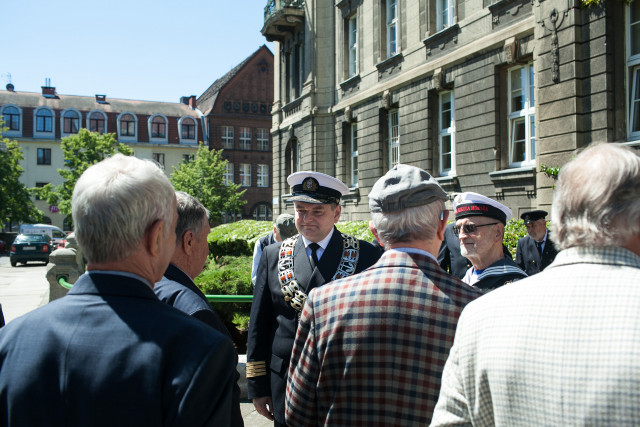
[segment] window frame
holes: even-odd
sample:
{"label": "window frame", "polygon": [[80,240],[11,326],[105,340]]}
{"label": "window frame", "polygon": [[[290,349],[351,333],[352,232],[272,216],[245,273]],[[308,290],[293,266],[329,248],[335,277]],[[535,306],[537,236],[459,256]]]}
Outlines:
{"label": "window frame", "polygon": [[50,148],[38,147],[37,150],[37,159],[36,164],[38,165],[42,165],[49,166],[52,164],[51,160],[52,153],[52,149]]}
{"label": "window frame", "polygon": [[[385,36],[386,58],[390,58],[399,53],[398,42],[398,0],[385,0]],[[392,45],[395,46],[392,50]],[[393,18],[389,19],[391,15]],[[391,12],[393,9],[393,15]]]}
{"label": "window frame", "polygon": [[[54,139],[56,130],[55,111],[50,108],[45,106],[41,106],[34,110],[34,118],[33,125],[34,137],[39,138],[45,138]],[[44,121],[45,126],[45,130],[38,130],[39,125],[41,116],[47,119],[49,119]],[[50,114],[47,116],[42,116],[39,114],[42,112],[46,112]],[[51,130],[46,130],[46,126],[47,122],[49,125]]]}
{"label": "window frame", "polygon": [[221,128],[221,144],[223,149],[234,149],[234,127],[230,126],[223,125]]}
{"label": "window frame", "polygon": [[168,132],[169,122],[166,116],[162,114],[155,114],[150,116],[147,123],[148,125],[148,133],[150,142],[159,143],[168,143]]}
{"label": "window frame", "polygon": [[[508,134],[508,162],[510,168],[516,168],[535,165],[535,87],[533,61],[528,63],[514,67],[507,68],[507,90]],[[526,70],[522,79],[523,86],[519,89],[513,89],[512,73],[519,70]],[[520,110],[512,111],[514,107],[513,102],[515,90],[521,91],[523,96],[522,101],[522,107]],[[524,159],[520,160],[514,160],[515,156],[519,151],[515,149],[515,144],[524,144]],[[524,125],[524,139],[514,140],[519,135],[514,130],[516,125],[522,122]]]}
{"label": "window frame", "polygon": [[357,122],[353,122],[348,126],[349,132],[349,178],[350,188],[357,188],[359,180],[358,179],[358,149]]}
{"label": "window frame", "polygon": [[[128,111],[125,111],[118,115],[117,124],[118,140],[124,142],[136,142],[138,137],[138,116]],[[122,126],[123,122],[128,124],[127,127],[127,133],[125,134],[122,133]],[[123,120],[127,115],[132,117],[133,120],[129,120],[123,121]],[[131,134],[129,127],[131,124],[133,128],[133,134]]]}
{"label": "window frame", "polygon": [[[61,136],[63,137],[77,134],[81,128],[82,122],[82,115],[77,109],[69,108],[62,111],[60,115]],[[71,129],[74,121],[77,128],[74,132],[72,128]],[[71,114],[76,116],[73,118],[67,116]]]}
{"label": "window frame", "polygon": [[[254,208],[252,214],[254,220],[269,221],[273,220],[272,219],[272,211],[270,207],[268,205],[261,203]],[[264,214],[259,211],[263,209],[264,209]]]}
{"label": "window frame", "polygon": [[154,162],[155,162],[161,166],[164,171],[166,163],[165,162],[166,158],[165,153],[155,152],[152,153],[152,158]]}
{"label": "window frame", "polygon": [[[197,144],[198,132],[198,127],[197,120],[190,116],[185,116],[178,119],[179,139],[179,143],[184,144]],[[192,138],[188,137],[191,135],[184,136],[185,126],[192,126],[193,136]],[[187,124],[190,120],[193,124],[191,125]]]}
{"label": "window frame", "polygon": [[[387,114],[388,156],[388,167],[390,171],[395,165],[400,164],[400,137],[399,114],[399,108],[394,108],[389,110]],[[394,137],[394,130],[396,131]]]}
{"label": "window frame", "polygon": [[240,180],[240,185],[243,187],[251,187],[251,166],[253,166],[249,163],[241,163],[240,166],[239,176]]}
{"label": "window frame", "polygon": [[[100,134],[104,134],[108,133],[107,128],[108,122],[107,115],[103,111],[97,110],[92,110],[87,114],[86,121],[86,129],[92,132],[97,132]],[[103,122],[103,131],[99,132],[92,129],[92,121],[97,120],[92,117],[96,115],[100,115]]]}
{"label": "window frame", "polygon": [[[632,30],[635,26],[640,33],[640,9],[638,12],[638,20],[634,22],[631,21],[632,12],[631,7],[635,5],[639,10],[640,8],[640,3],[631,2],[625,9],[626,14],[625,21],[626,56],[627,90],[626,96],[627,110],[627,132],[628,140],[640,140],[640,46],[637,46],[638,53],[633,54],[633,43]],[[634,129],[634,117],[636,121],[635,131]]]}
{"label": "window frame", "polygon": [[227,162],[225,171],[223,174],[224,183],[227,187],[228,186],[234,183],[234,164],[230,162]]}
{"label": "window frame", "polygon": [[269,130],[265,128],[257,128],[256,133],[257,147],[258,151],[270,151],[270,139]]}
{"label": "window frame", "polygon": [[[8,129],[2,134],[6,137],[22,137],[23,121],[23,113],[22,109],[18,106],[14,104],[4,104],[0,110],[0,116],[2,116],[4,122],[4,126]],[[10,109],[15,109],[17,113],[10,113],[10,118],[8,121],[6,111]],[[15,128],[12,126],[16,124],[13,122],[17,119],[17,126]]]}
{"label": "window frame", "polygon": [[239,149],[242,150],[246,151],[250,151],[252,146],[252,132],[250,127],[240,127],[239,144]]}
{"label": "window frame", "polygon": [[264,188],[269,187],[269,165],[265,164],[257,164],[256,171],[257,174],[256,185],[258,187]]}
{"label": "window frame", "polygon": [[347,77],[350,78],[359,74],[358,53],[358,23],[357,12],[346,20],[346,29],[347,37],[345,37],[346,41],[347,53],[346,57],[347,59]]}
{"label": "window frame", "polygon": [[[454,15],[453,4],[453,0],[436,0],[436,31],[441,31],[453,25]],[[445,17],[445,12],[446,14],[446,20]],[[446,4],[446,7],[443,6]]]}
{"label": "window frame", "polygon": [[[438,94],[438,164],[440,176],[452,176],[456,174],[455,159],[455,96],[453,91],[445,91]],[[444,116],[445,111],[444,106],[444,99],[447,95],[449,98],[449,115],[450,119],[447,127],[444,127],[445,123]],[[449,136],[450,146],[449,151],[445,152],[443,148],[443,138],[445,138]],[[445,153],[449,155],[449,167],[445,167],[444,162]]]}

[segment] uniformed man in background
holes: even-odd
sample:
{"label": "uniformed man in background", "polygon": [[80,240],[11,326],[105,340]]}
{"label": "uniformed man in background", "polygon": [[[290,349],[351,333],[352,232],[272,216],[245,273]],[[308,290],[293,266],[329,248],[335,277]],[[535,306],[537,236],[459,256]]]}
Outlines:
{"label": "uniformed man in background", "polygon": [[557,254],[553,241],[549,238],[549,234],[546,225],[546,220],[547,212],[543,210],[534,210],[526,212],[521,215],[527,230],[528,235],[518,240],[516,255],[516,263],[530,276],[542,271],[553,262]]}

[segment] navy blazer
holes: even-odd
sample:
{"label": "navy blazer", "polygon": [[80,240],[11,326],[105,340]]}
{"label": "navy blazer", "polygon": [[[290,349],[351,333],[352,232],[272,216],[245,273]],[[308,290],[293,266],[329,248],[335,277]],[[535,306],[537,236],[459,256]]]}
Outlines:
{"label": "navy blazer", "polygon": [[140,280],[122,275],[96,272],[82,275],[67,295],[12,321],[0,330],[0,425],[17,426],[214,426],[229,425],[235,356],[233,344],[228,338],[201,322],[159,301],[149,286]]}
{"label": "navy blazer", "polygon": [[[247,362],[265,361],[266,365],[267,375],[257,377],[247,378],[248,394],[250,399],[267,396],[272,396],[275,420],[285,425],[284,412],[284,400],[288,368],[298,323],[297,313],[284,298],[278,276],[278,262],[281,243],[265,246],[259,265],[251,312],[248,339]],[[343,240],[340,232],[334,226],[334,232],[315,269],[312,269],[302,238],[299,238],[294,249],[294,276],[307,294],[312,289],[330,282],[338,268],[343,253]],[[380,256],[378,250],[370,243],[360,240],[359,259],[356,268],[356,274],[374,264]]]}
{"label": "navy blazer", "polygon": [[528,235],[520,239],[519,239],[516,251],[516,263],[530,276],[542,271],[553,262],[558,252],[555,247],[547,232],[547,237],[541,257],[535,244],[535,240]]}
{"label": "navy blazer", "polygon": [[[154,292],[160,300],[172,306],[189,315],[202,321],[232,339],[230,333],[216,312],[212,308],[203,292],[198,288],[190,277],[175,265],[169,264],[163,278],[154,285]],[[233,391],[232,416],[232,421],[231,425],[237,427],[244,426],[239,402],[240,398],[240,389],[238,385],[239,374],[236,369]],[[236,364],[237,362],[237,351],[236,353]]]}

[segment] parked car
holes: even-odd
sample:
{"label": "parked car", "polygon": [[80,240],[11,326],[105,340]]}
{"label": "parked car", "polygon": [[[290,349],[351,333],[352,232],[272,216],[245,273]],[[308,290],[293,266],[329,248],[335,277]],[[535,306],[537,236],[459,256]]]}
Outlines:
{"label": "parked car", "polygon": [[61,229],[55,226],[48,224],[21,224],[19,230],[20,234],[45,234],[49,236],[53,243],[53,250],[65,246],[67,233]]}
{"label": "parked car", "polygon": [[10,263],[14,268],[18,262],[25,264],[29,261],[44,261],[46,265],[49,261],[49,256],[52,250],[52,243],[50,237],[45,234],[19,234],[11,245],[10,252]]}

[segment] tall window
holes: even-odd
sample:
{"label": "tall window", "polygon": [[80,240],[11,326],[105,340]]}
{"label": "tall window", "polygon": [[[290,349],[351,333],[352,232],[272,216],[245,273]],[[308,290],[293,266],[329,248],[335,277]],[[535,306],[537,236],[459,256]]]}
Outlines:
{"label": "tall window", "polygon": [[225,149],[233,149],[234,147],[234,128],[230,126],[222,126],[221,132],[222,146]]}
{"label": "tall window", "polygon": [[285,168],[285,177],[292,173],[296,172],[300,170],[300,150],[299,143],[297,139],[291,139],[287,145],[285,152],[285,157],[286,161]]}
{"label": "tall window", "polygon": [[17,108],[12,106],[8,106],[2,110],[2,114],[4,122],[4,126],[8,127],[8,131],[20,131],[20,113]]}
{"label": "tall window", "polygon": [[234,181],[234,167],[233,163],[227,163],[226,165],[226,169],[224,175],[224,182],[227,186],[233,183]]}
{"label": "tall window", "polygon": [[453,23],[453,0],[437,0],[437,31],[450,27]]}
{"label": "tall window", "polygon": [[357,123],[352,123],[350,126],[349,142],[350,162],[350,187],[358,187],[358,142],[357,127]]}
{"label": "tall window", "polygon": [[47,148],[38,148],[37,151],[37,164],[40,165],[51,165],[51,149]]}
{"label": "tall window", "polygon": [[258,164],[257,167],[257,184],[256,182],[257,187],[268,187],[269,185],[269,166],[265,164]]}
{"label": "tall window", "polygon": [[357,24],[357,14],[355,14],[350,18],[348,20],[348,76],[350,77],[355,76],[358,72],[358,45],[357,41],[358,37]]}
{"label": "tall window", "polygon": [[397,38],[398,15],[397,10],[397,0],[386,0],[386,46],[387,58],[394,56],[398,53]]}
{"label": "tall window", "polygon": [[125,114],[120,117],[120,136],[135,137],[136,135],[136,128],[135,130],[136,123],[135,118],[130,114]]}
{"label": "tall window", "polygon": [[165,166],[165,154],[163,153],[152,153],[152,157],[155,162],[162,166],[163,170]]}
{"label": "tall window", "polygon": [[69,110],[63,113],[63,134],[74,134],[78,133],[80,126],[80,117],[77,111]]}
{"label": "tall window", "polygon": [[190,118],[185,118],[182,122],[181,127],[182,139],[189,140],[196,140],[196,130],[195,121]]}
{"label": "tall window", "polygon": [[240,143],[240,149],[243,150],[251,150],[251,129],[247,127],[241,127],[240,131],[240,135],[239,139]]}
{"label": "tall window", "polygon": [[247,164],[243,163],[244,164],[240,164],[240,182],[241,186],[248,187],[252,186],[251,185],[251,164]]}
{"label": "tall window", "polygon": [[151,126],[151,138],[166,138],[166,119],[160,116],[156,116],[152,119]]}
{"label": "tall window", "polygon": [[258,128],[257,131],[257,149],[260,151],[269,151],[269,134],[268,129],[262,128]]}
{"label": "tall window", "polygon": [[96,132],[100,134],[104,133],[106,128],[105,125],[105,118],[102,113],[95,111],[90,114],[89,119],[89,130],[92,132]]}
{"label": "tall window", "polygon": [[47,109],[39,109],[36,115],[36,132],[52,132],[53,115],[51,111]]}
{"label": "tall window", "polygon": [[455,172],[455,121],[454,98],[453,92],[444,92],[439,95],[438,145],[439,149],[439,167],[440,175],[453,175]]}
{"label": "tall window", "polygon": [[535,160],[535,107],[534,90],[535,92],[533,62],[524,66],[508,69],[509,117],[509,146],[510,166],[517,167],[532,164]]}
{"label": "tall window", "polygon": [[640,2],[634,1],[627,6],[627,44],[628,48],[627,55],[628,75],[631,80],[627,90],[631,90],[628,96],[629,102],[629,118],[628,122],[629,132],[629,139],[640,139]]}
{"label": "tall window", "polygon": [[271,209],[267,206],[263,204],[262,204],[255,208],[253,212],[253,216],[254,220],[258,220],[263,221],[272,220],[272,213]]}
{"label": "tall window", "polygon": [[389,169],[400,163],[400,140],[399,129],[398,110],[394,109],[389,111],[388,116],[388,127],[389,145],[388,149],[389,157]]}

